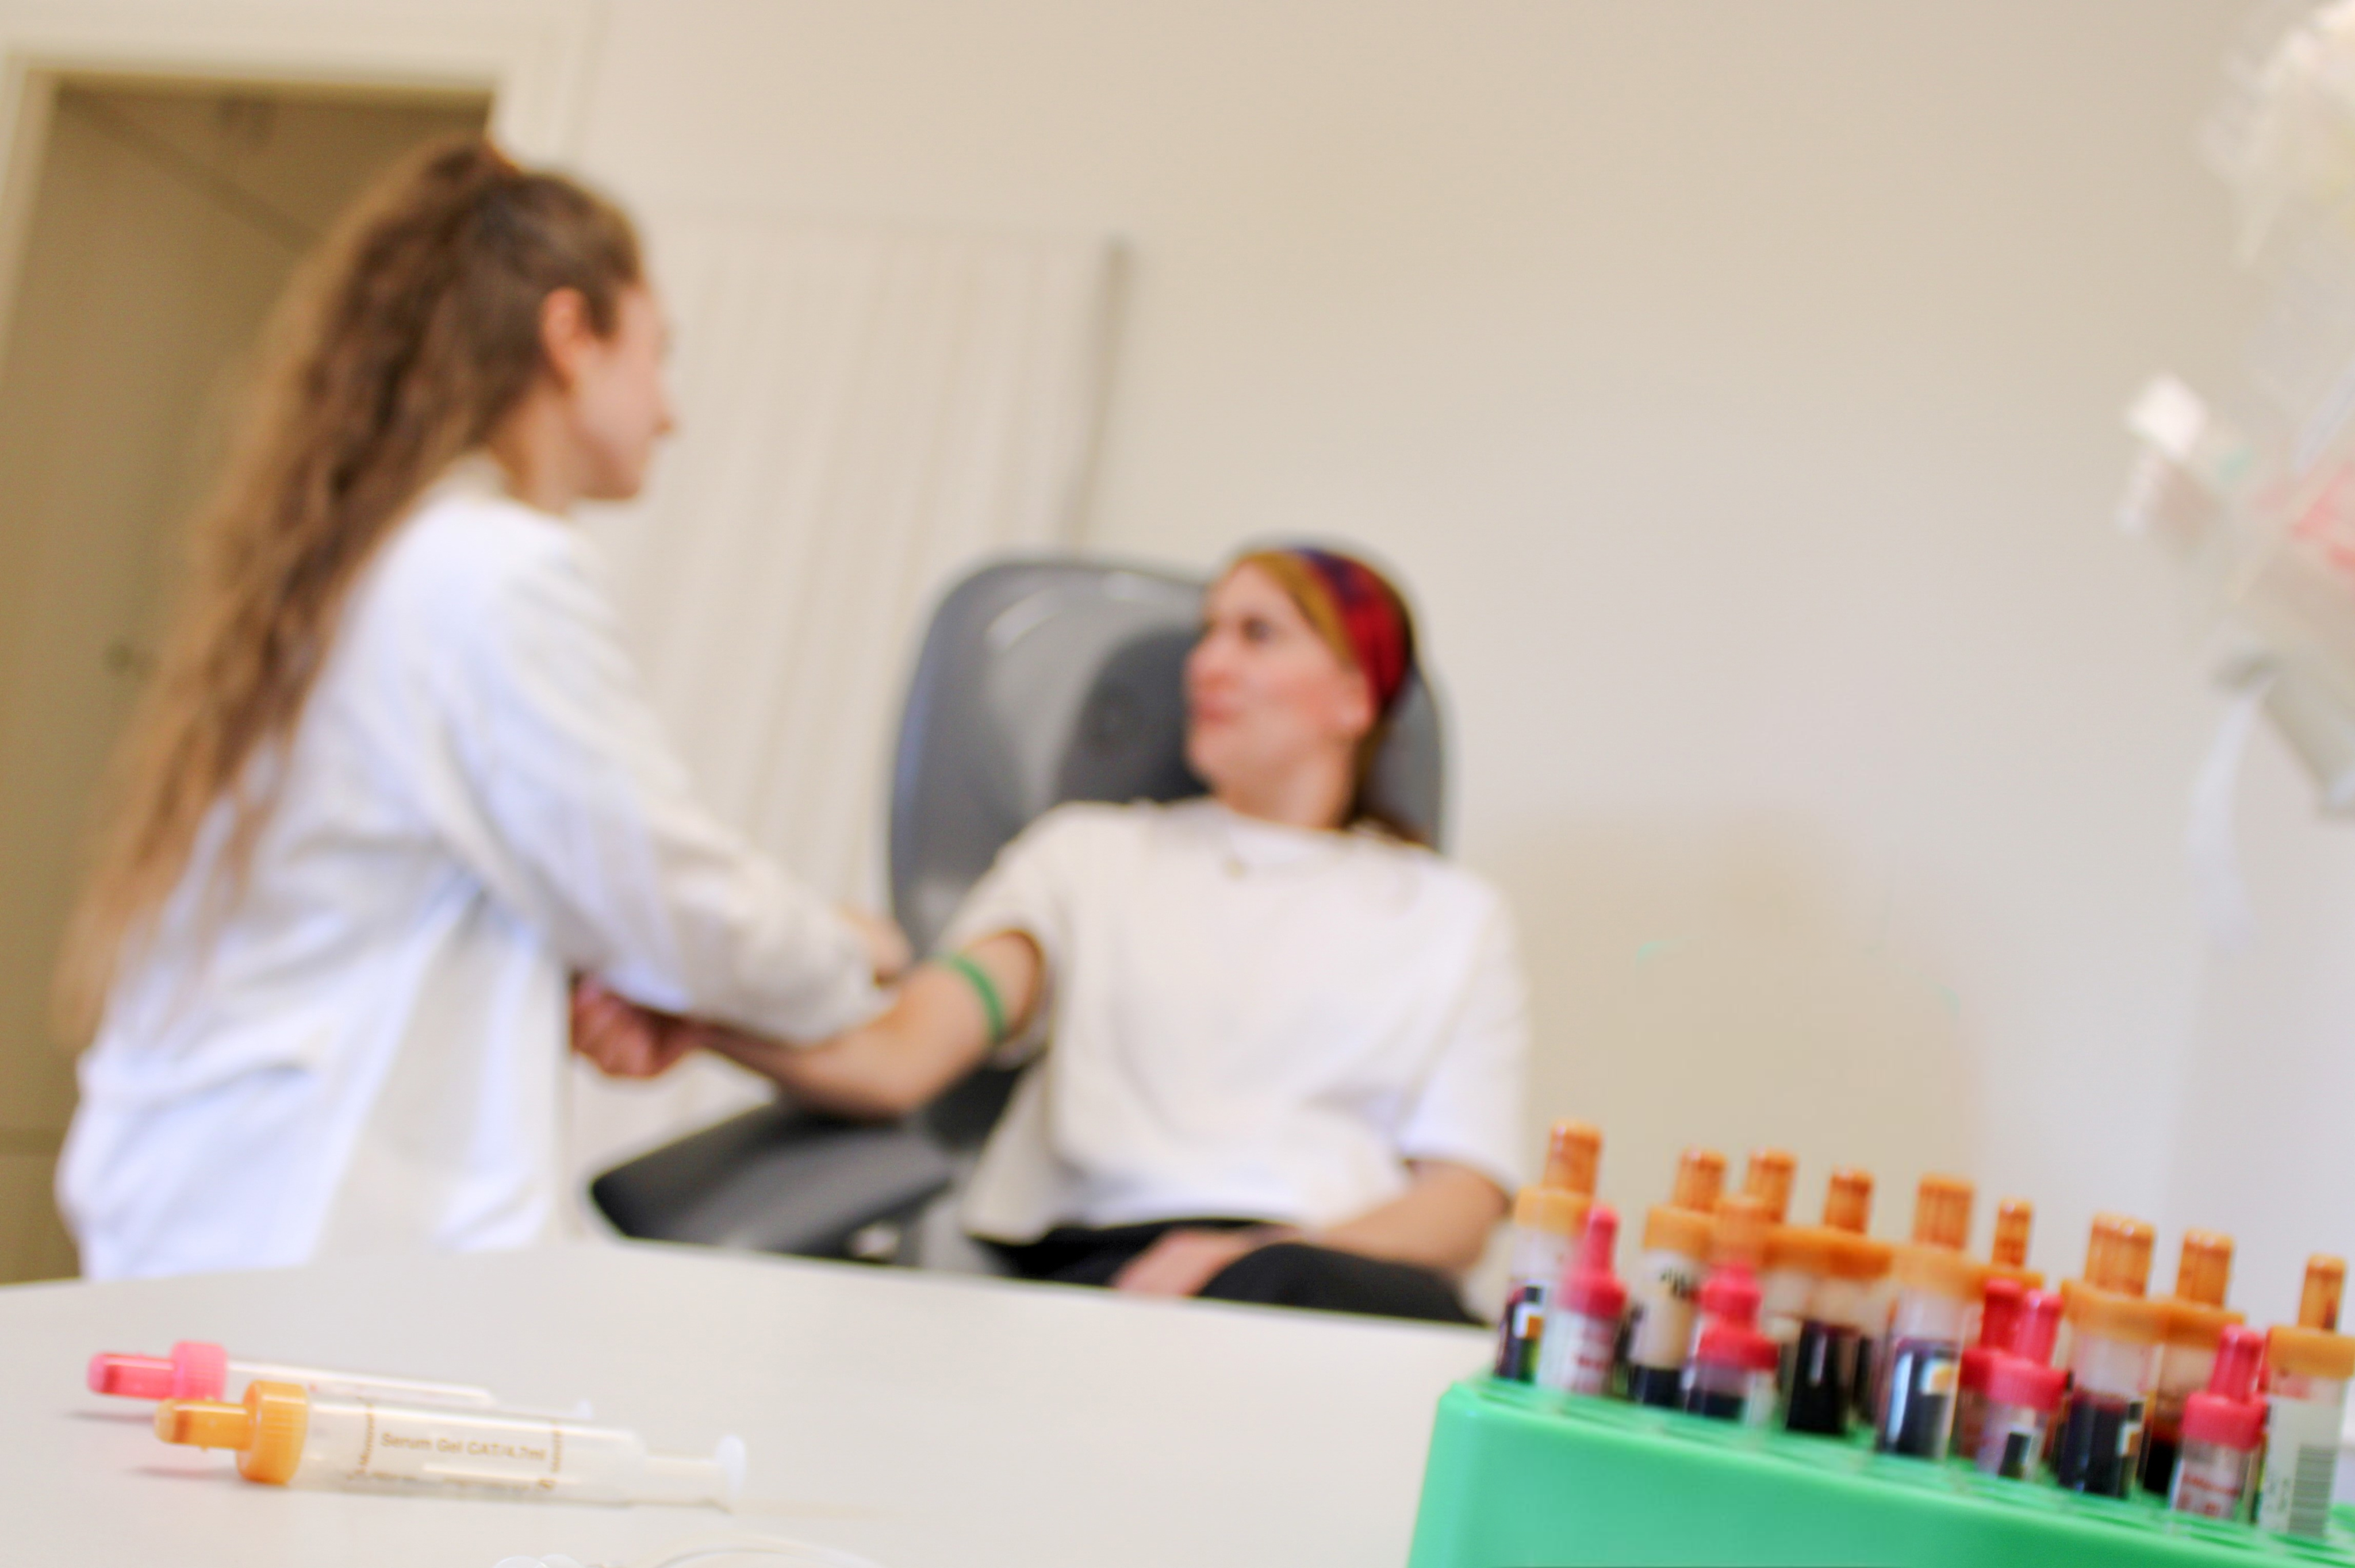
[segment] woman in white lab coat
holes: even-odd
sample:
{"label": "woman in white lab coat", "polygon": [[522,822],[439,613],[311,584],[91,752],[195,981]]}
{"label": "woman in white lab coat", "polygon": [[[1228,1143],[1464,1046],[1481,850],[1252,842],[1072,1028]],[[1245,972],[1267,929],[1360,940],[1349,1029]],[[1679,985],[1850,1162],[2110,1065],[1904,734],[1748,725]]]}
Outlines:
{"label": "woman in white lab coat", "polygon": [[566,1234],[577,1216],[561,1159],[570,979],[589,972],[633,1001],[789,1037],[825,1036],[868,1015],[897,934],[839,914],[783,874],[699,806],[624,654],[592,548],[565,516],[576,502],[632,496],[671,420],[661,369],[664,327],[627,217],[569,179],[520,169],[485,142],[432,146],[387,178],[313,262],[281,316],[258,404],[218,498],[198,521],[188,598],[118,762],[96,863],[69,937],[60,1000],[95,1039],[80,1062],[81,1100],[60,1162],[59,1200],[93,1278],[297,1264],[333,1251],[513,1246]]}

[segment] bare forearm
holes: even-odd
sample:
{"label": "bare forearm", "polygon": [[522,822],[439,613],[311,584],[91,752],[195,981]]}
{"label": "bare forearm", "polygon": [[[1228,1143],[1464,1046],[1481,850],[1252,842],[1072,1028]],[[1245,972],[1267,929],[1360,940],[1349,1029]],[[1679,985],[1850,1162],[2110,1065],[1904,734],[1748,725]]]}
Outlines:
{"label": "bare forearm", "polygon": [[[858,1118],[887,1118],[905,1114],[933,1097],[981,1062],[993,1044],[992,1020],[970,980],[952,969],[928,965],[911,972],[891,1006],[868,1023],[826,1042],[803,1048],[732,1032],[714,1031],[704,1044],[775,1081],[790,1094],[819,1108]],[[964,955],[982,969],[995,987],[1010,1026],[1025,1021],[1039,989],[1039,951],[1028,937],[1009,933],[977,943]]]}
{"label": "bare forearm", "polygon": [[1468,1270],[1478,1261],[1491,1229],[1506,1212],[1507,1197],[1491,1180],[1465,1167],[1442,1161],[1424,1161],[1414,1164],[1414,1179],[1408,1191],[1385,1204],[1312,1234],[1307,1239],[1336,1249],[1417,1265],[1453,1275]]}

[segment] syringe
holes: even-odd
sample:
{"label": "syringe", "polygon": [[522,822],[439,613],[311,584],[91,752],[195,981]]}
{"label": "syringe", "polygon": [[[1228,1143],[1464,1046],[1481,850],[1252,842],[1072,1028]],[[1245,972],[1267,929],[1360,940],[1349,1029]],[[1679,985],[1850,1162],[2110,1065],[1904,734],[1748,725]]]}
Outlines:
{"label": "syringe", "polygon": [[651,1453],[635,1432],[563,1418],[443,1405],[410,1404],[308,1392],[294,1384],[264,1380],[248,1384],[242,1404],[176,1399],[161,1403],[155,1414],[156,1435],[167,1443],[236,1450],[240,1472],[250,1480],[269,1484],[400,1491],[473,1491],[567,1501],[731,1506],[741,1488],[746,1453],[740,1438],[723,1436],[710,1458]]}
{"label": "syringe", "polygon": [[[231,1358],[220,1345],[200,1341],[176,1342],[168,1357],[104,1352],[91,1358],[87,1377],[92,1393],[148,1400],[220,1400],[240,1397],[248,1384],[261,1381],[295,1384],[315,1393],[351,1395],[422,1404],[491,1407],[501,1404],[492,1392],[483,1387]],[[584,1403],[576,1413],[585,1417],[591,1413]]]}

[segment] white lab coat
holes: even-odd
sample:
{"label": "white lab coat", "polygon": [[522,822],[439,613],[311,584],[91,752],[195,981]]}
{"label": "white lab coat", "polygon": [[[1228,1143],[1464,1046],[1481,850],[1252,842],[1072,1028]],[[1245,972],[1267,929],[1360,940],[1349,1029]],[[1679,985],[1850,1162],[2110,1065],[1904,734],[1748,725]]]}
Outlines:
{"label": "white lab coat", "polygon": [[80,1061],[81,1100],[59,1166],[59,1198],[91,1278],[299,1264],[325,1253],[410,1246],[467,1249],[522,1245],[570,1231],[579,1218],[562,1159],[570,972],[594,971],[633,999],[784,1037],[823,1037],[863,1019],[879,1004],[861,943],[822,900],[792,882],[699,806],[624,653],[593,546],[574,526],[505,497],[487,461],[469,459],[428,493],[357,583],[291,745],[257,766],[282,772],[241,899],[208,925],[202,899],[229,823],[217,807],[181,884],[112,991],[98,1038]]}

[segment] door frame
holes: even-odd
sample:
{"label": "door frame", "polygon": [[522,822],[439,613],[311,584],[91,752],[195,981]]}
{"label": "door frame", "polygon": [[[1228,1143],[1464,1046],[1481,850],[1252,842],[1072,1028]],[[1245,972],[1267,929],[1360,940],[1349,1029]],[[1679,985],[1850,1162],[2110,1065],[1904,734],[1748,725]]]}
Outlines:
{"label": "door frame", "polygon": [[58,85],[73,78],[487,94],[493,134],[509,150],[532,162],[563,164],[574,155],[604,17],[604,0],[282,0],[206,5],[161,0],[0,0],[0,343],[6,342]]}

